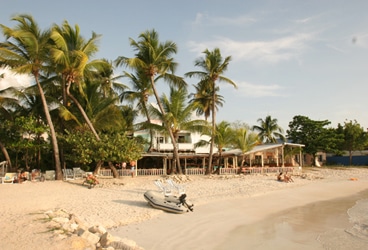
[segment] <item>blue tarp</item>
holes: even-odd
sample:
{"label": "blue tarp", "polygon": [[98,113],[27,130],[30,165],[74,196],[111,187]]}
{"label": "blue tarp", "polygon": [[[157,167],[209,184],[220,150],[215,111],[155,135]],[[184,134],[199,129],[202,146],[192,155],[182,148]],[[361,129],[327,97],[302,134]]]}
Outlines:
{"label": "blue tarp", "polygon": [[[326,157],[327,166],[328,165],[340,165],[349,166],[350,164],[350,161],[349,156],[332,156],[330,157]],[[367,166],[368,164],[368,156],[352,156],[352,164],[350,165],[356,166]]]}

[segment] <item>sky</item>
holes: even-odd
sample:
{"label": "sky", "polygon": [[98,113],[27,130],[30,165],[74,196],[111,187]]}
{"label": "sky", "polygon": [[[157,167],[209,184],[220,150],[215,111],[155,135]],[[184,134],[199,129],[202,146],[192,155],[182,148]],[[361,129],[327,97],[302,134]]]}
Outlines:
{"label": "sky", "polygon": [[[201,70],[194,66],[194,61],[204,56],[203,51],[219,48],[223,57],[232,56],[225,75],[237,84],[237,89],[226,83],[218,83],[225,102],[217,114],[216,121],[244,122],[251,126],[260,124],[256,121],[270,115],[286,131],[294,116],[300,115],[308,117],[313,120],[328,120],[334,128],[346,121],[356,121],[364,128],[368,128],[368,116],[366,110],[368,106],[368,0],[260,0],[256,1],[242,0],[188,0],[184,1],[166,0],[143,0],[127,1],[109,0],[99,1],[65,0],[61,1],[39,0],[0,0],[0,23],[11,28],[16,24],[10,18],[16,14],[31,14],[43,30],[55,24],[61,25],[65,19],[71,25],[78,25],[84,38],[89,39],[93,32],[101,35],[99,42],[99,51],[94,58],[105,58],[112,61],[119,56],[134,57],[134,52],[129,43],[130,38],[137,40],[140,33],[153,29],[157,31],[162,42],[170,40],[177,44],[178,51],[174,58],[179,65],[176,74],[181,76],[190,71]],[[15,85],[23,82],[16,75],[6,81],[0,79],[0,89],[8,85]],[[186,79],[190,93],[194,91],[192,85],[197,83],[198,79]],[[168,94],[167,84],[161,82],[157,89],[162,93]],[[122,74],[124,68],[116,68],[115,75]],[[4,37],[0,33],[0,41],[4,41]]]}

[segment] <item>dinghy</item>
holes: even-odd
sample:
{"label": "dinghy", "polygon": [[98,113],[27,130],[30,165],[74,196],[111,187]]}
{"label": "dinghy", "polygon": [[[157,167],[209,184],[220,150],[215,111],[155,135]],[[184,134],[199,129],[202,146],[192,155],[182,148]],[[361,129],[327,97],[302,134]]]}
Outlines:
{"label": "dinghy", "polygon": [[173,195],[168,196],[164,194],[161,192],[149,190],[144,193],[144,197],[152,207],[159,209],[161,209],[168,212],[177,213],[184,213],[186,212],[193,211],[193,205],[189,205],[186,200],[186,193],[182,194],[178,197]]}

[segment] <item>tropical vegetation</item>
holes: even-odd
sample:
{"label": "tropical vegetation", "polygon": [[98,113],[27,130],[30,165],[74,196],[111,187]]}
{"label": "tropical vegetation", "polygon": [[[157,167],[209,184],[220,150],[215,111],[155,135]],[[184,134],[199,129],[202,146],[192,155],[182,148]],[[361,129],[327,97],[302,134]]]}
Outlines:
{"label": "tropical vegetation", "polygon": [[[0,160],[5,159],[12,168],[23,167],[29,169],[36,168],[44,170],[52,168],[56,171],[56,179],[62,179],[62,169],[77,166],[89,171],[97,171],[106,164],[112,171],[114,176],[119,177],[114,163],[135,161],[141,158],[146,146],[148,153],[153,150],[154,132],[169,137],[173,148],[172,173],[183,173],[178,146],[180,132],[184,131],[200,133],[206,139],[200,140],[195,146],[209,146],[206,174],[213,173],[213,164],[221,165],[222,152],[228,149],[240,149],[243,155],[259,143],[273,143],[278,140],[304,144],[304,151],[314,156],[320,151],[340,153],[344,150],[350,151],[365,149],[368,145],[367,132],[356,122],[347,122],[336,129],[331,128],[328,120],[314,121],[304,116],[295,116],[289,126],[286,137],[276,118],[269,116],[256,120],[260,124],[251,127],[244,123],[230,123],[226,121],[216,122],[216,113],[226,102],[220,91],[221,82],[237,87],[236,83],[224,75],[230,66],[231,56],[223,57],[219,48],[203,50],[203,56],[195,60],[194,67],[199,67],[198,71],[191,71],[181,76],[175,74],[178,64],[174,57],[178,49],[174,41],[160,41],[158,32],[154,29],[145,31],[138,35],[138,40],[130,38],[130,44],[134,52],[134,56],[119,56],[114,60],[94,58],[99,49],[98,41],[101,36],[93,32],[90,38],[83,37],[79,25],[70,25],[66,20],[60,25],[55,24],[42,31],[32,16],[21,14],[13,17],[14,27],[0,26],[6,41],[0,42],[0,67],[9,69],[17,74],[26,74],[32,76],[31,86],[24,88],[9,87],[0,91]],[[190,93],[185,77],[199,79],[194,86],[194,92]],[[148,140],[133,135],[139,130],[147,130],[151,136]],[[168,85],[169,94],[158,92],[158,84]],[[0,81],[7,81],[7,74],[0,72]],[[122,74],[116,74],[117,67],[125,67]],[[150,98],[154,98],[155,105],[150,103]],[[161,120],[161,125],[152,120]],[[216,153],[218,157],[212,162]]]}

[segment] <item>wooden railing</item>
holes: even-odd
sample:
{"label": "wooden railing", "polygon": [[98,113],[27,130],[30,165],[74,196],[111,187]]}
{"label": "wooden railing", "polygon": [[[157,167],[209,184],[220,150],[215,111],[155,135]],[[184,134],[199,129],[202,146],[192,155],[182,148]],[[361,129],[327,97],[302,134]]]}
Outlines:
{"label": "wooden railing", "polygon": [[233,174],[238,174],[239,170],[239,168],[220,168],[220,174],[231,174],[235,175]]}
{"label": "wooden railing", "polygon": [[[136,173],[138,175],[142,175],[146,176],[151,175],[163,175],[164,173],[163,169],[138,169]],[[111,169],[101,169],[98,173],[98,175],[102,176],[111,177],[113,176]],[[121,176],[131,176],[131,170],[129,169],[118,169],[117,171],[120,177]]]}
{"label": "wooden railing", "polygon": [[289,173],[293,173],[294,171],[294,167],[256,167],[244,167],[242,168],[241,169],[241,173],[246,174],[252,174],[271,173],[279,173],[283,172],[284,173],[288,172]]}
{"label": "wooden railing", "polygon": [[[281,172],[285,173],[287,172],[292,174],[294,171],[294,167],[244,167],[240,169],[238,168],[220,168],[220,174],[231,174],[235,175],[240,173],[245,174],[279,173]],[[139,176],[157,176],[164,175],[164,169],[137,169],[136,174]],[[205,168],[187,168],[185,171],[185,175],[205,175]],[[111,169],[101,169],[97,175],[111,177],[113,176]],[[117,169],[119,176],[131,176],[131,170],[127,169]]]}
{"label": "wooden railing", "polygon": [[204,175],[205,173],[205,172],[204,168],[188,168],[185,170],[185,174],[188,175]]}
{"label": "wooden railing", "polygon": [[137,169],[137,175],[164,175],[164,169]]}

